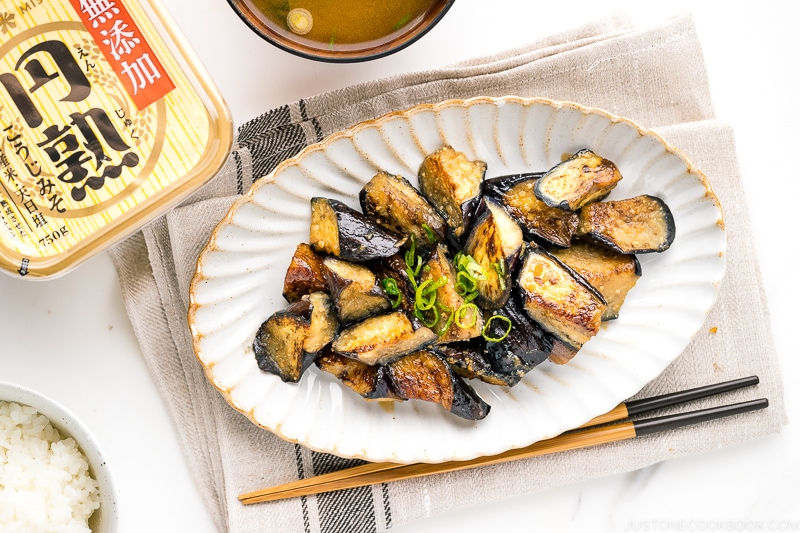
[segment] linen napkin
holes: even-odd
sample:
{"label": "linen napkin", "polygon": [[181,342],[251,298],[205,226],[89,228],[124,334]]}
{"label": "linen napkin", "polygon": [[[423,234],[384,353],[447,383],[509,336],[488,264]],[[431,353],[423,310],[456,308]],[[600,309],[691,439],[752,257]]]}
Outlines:
{"label": "linen napkin", "polygon": [[[188,465],[220,532],[376,532],[439,513],[542,490],[574,481],[634,470],[674,457],[703,452],[779,431],[786,422],[781,377],[773,342],[737,164],[733,131],[714,117],[702,53],[691,16],[685,15],[646,29],[633,28],[626,16],[616,15],[597,23],[533,42],[528,46],[434,70],[382,79],[305,99],[268,111],[239,128],[235,149],[222,171],[190,199],[111,250],[124,300],[143,354],[177,428]],[[311,451],[257,427],[234,410],[208,382],[193,352],[187,323],[188,287],[199,254],[214,228],[237,196],[282,161],[329,134],[390,111],[451,98],[507,95],[569,100],[606,109],[654,130],[683,151],[706,174],[724,209],[728,234],[727,272],[718,300],[699,333],[682,356],[636,396],[648,396],[753,374],[761,376],[757,391],[739,391],[701,404],[766,397],[771,401],[768,409],[640,439],[465,471],[245,507],[237,499],[238,494],[354,465],[354,461]],[[751,346],[759,346],[759,357],[753,357]]]}

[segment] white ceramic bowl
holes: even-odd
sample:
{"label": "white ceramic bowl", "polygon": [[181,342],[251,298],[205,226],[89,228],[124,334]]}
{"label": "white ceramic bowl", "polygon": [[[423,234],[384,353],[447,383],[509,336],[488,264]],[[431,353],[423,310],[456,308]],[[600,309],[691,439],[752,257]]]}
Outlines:
{"label": "white ceramic bowl", "polygon": [[93,533],[114,533],[119,531],[118,489],[105,455],[96,439],[83,422],[62,404],[40,393],[19,385],[0,381],[0,401],[12,402],[32,407],[48,418],[52,426],[58,430],[62,438],[72,437],[88,460],[90,474],[98,481],[100,496],[100,506],[89,519],[89,525]]}

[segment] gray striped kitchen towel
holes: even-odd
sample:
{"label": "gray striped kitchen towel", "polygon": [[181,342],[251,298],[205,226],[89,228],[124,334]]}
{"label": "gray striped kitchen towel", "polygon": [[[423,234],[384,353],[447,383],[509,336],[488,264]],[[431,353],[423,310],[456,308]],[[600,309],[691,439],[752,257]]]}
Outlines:
{"label": "gray striped kitchen towel", "polygon": [[[703,452],[779,431],[786,422],[781,376],[773,343],[730,127],[714,119],[702,53],[691,16],[681,16],[650,28],[634,29],[625,16],[613,16],[603,21],[534,42],[529,46],[435,70],[382,79],[295,102],[265,113],[240,127],[235,148],[222,171],[193,197],[111,250],[126,306],[143,355],[175,423],[187,463],[220,532],[365,533],[381,531],[437,513],[536,492],[579,480],[635,470],[670,458]],[[757,373],[761,379],[756,395],[770,398],[769,410],[637,440],[472,470],[246,507],[236,497],[241,493],[350,466],[354,461],[316,452],[285,441],[254,425],[232,408],[208,382],[193,352],[187,323],[188,287],[198,256],[213,229],[235,199],[282,161],[331,133],[391,111],[453,98],[506,95],[567,100],[608,110],[653,129],[687,154],[709,179],[723,207],[735,206],[737,217],[728,217],[728,272],[706,324],[683,355],[639,394],[651,395]],[[724,400],[737,401],[754,392],[730,393]],[[758,345],[762,356],[753,358],[748,347]],[[739,319],[737,309],[748,309],[746,323]]]}

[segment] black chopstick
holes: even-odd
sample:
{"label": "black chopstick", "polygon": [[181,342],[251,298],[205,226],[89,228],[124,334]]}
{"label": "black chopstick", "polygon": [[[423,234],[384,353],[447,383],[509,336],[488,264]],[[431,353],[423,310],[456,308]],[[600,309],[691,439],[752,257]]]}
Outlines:
{"label": "black chopstick", "polygon": [[672,414],[648,419],[638,420],[632,422],[637,437],[683,427],[689,425],[714,420],[725,417],[766,408],[770,404],[766,398],[697,410],[689,412]]}
{"label": "black chopstick", "polygon": [[657,396],[623,402],[610,411],[593,419],[581,426],[582,428],[605,423],[612,422],[658,409],[668,407],[750,386],[756,385],[760,382],[758,376],[754,375],[740,378],[680,391],[672,392]]}

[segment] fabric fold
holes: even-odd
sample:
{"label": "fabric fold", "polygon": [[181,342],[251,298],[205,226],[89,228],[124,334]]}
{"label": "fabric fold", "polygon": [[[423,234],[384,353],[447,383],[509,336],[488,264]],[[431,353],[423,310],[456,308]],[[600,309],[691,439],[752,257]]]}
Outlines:
{"label": "fabric fold", "polygon": [[[220,532],[375,532],[442,512],[534,492],[575,481],[629,471],[682,455],[698,453],[779,431],[786,422],[782,386],[736,159],[732,129],[714,118],[700,45],[690,16],[678,17],[648,29],[633,29],[626,16],[613,16],[598,23],[537,41],[529,46],[435,70],[391,77],[297,101],[267,112],[239,127],[236,147],[221,172],[191,198],[111,250],[126,307],[144,357],[173,420],[191,473]],[[395,110],[449,99],[508,95],[574,101],[630,118],[680,148],[708,178],[728,217],[728,271],[717,303],[686,352],[639,394],[650,395],[751,374],[760,375],[759,394],[770,398],[770,408],[756,419],[739,417],[643,439],[438,476],[259,505],[242,506],[237,494],[348,466],[353,462],[304,449],[260,428],[230,406],[210,384],[193,352],[187,317],[189,286],[197,257],[234,200],[283,161],[330,134]],[[748,348],[756,340],[762,356],[754,359]],[[739,391],[723,398],[734,401],[747,393]],[[740,316],[740,308],[748,309],[746,323]]]}

